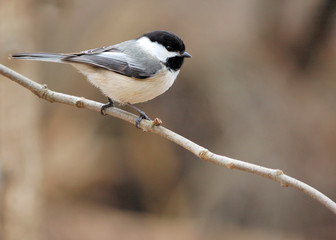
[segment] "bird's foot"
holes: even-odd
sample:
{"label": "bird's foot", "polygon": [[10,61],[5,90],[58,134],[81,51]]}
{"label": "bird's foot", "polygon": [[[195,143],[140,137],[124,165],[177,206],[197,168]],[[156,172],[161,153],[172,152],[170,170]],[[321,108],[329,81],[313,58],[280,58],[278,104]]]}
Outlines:
{"label": "bird's foot", "polygon": [[139,113],[139,117],[135,120],[135,124],[136,128],[139,128],[138,125],[143,119],[150,120],[151,122],[151,119],[145,114],[146,113],[140,110],[138,113]]}
{"label": "bird's foot", "polygon": [[114,105],[114,103],[111,98],[108,97],[108,103],[104,104],[101,108],[100,113],[104,116],[106,115],[105,110],[106,109],[110,107],[113,107]]}
{"label": "bird's foot", "polygon": [[139,113],[139,117],[135,120],[135,124],[136,128],[139,128],[139,126],[138,126],[140,122],[144,119],[151,121],[151,120],[146,114],[146,113],[141,110],[133,105],[128,103],[127,105],[134,109],[135,110]]}

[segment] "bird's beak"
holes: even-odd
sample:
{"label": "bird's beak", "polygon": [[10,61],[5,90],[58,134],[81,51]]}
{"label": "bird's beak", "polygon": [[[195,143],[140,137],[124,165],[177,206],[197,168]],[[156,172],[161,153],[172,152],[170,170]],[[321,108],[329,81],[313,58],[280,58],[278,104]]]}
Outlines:
{"label": "bird's beak", "polygon": [[187,52],[185,52],[181,54],[182,57],[187,58],[191,58],[192,56]]}

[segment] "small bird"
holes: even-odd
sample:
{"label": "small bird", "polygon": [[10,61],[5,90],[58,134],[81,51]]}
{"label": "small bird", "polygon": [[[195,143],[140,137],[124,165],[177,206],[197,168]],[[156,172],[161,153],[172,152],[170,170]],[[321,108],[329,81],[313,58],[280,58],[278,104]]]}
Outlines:
{"label": "small bird", "polygon": [[139,116],[135,122],[136,128],[142,119],[151,120],[145,113],[133,105],[134,104],[150,100],[160,95],[169,89],[174,82],[185,59],[192,56],[185,50],[185,46],[181,38],[170,32],[160,30],[146,33],[134,40],[130,40],[117,44],[88,50],[77,53],[17,53],[12,55],[13,59],[33,60],[51,62],[64,63],[68,63],[72,65],[88,78],[89,82],[101,90],[108,98],[108,103],[104,104],[101,109],[101,114],[105,116],[105,109],[114,106],[114,101],[118,102],[123,105],[127,104],[138,112]]}

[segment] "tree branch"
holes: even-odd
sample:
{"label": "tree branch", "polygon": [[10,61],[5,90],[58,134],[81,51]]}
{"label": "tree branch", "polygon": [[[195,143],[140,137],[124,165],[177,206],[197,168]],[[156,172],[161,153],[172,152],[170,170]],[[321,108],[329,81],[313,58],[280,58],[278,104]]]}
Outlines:
{"label": "tree branch", "polygon": [[[229,169],[235,169],[255,174],[272,180],[277,182],[284,187],[292,187],[303,192],[324,205],[336,215],[336,203],[316,189],[302,182],[283,173],[283,171],[278,169],[273,169],[264,167],[238,160],[215,154],[205,148],[174,132],[168,129],[158,125],[159,123],[155,121],[142,120],[139,125],[142,130],[159,135],[179,145],[191,152],[201,159],[218,165],[227,167]],[[0,64],[0,73],[5,76],[33,92],[37,96],[51,102],[57,102],[81,108],[84,108],[99,112],[103,104],[90,100],[81,97],[77,97],[49,90],[46,85],[41,85]],[[133,124],[138,116],[114,107],[106,109],[105,113]]]}

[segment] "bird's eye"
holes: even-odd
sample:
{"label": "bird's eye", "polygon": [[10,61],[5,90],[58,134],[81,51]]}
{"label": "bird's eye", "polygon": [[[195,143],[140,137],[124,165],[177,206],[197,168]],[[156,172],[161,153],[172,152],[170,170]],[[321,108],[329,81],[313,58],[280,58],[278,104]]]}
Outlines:
{"label": "bird's eye", "polygon": [[167,46],[166,48],[168,51],[172,51],[173,50],[172,46]]}

